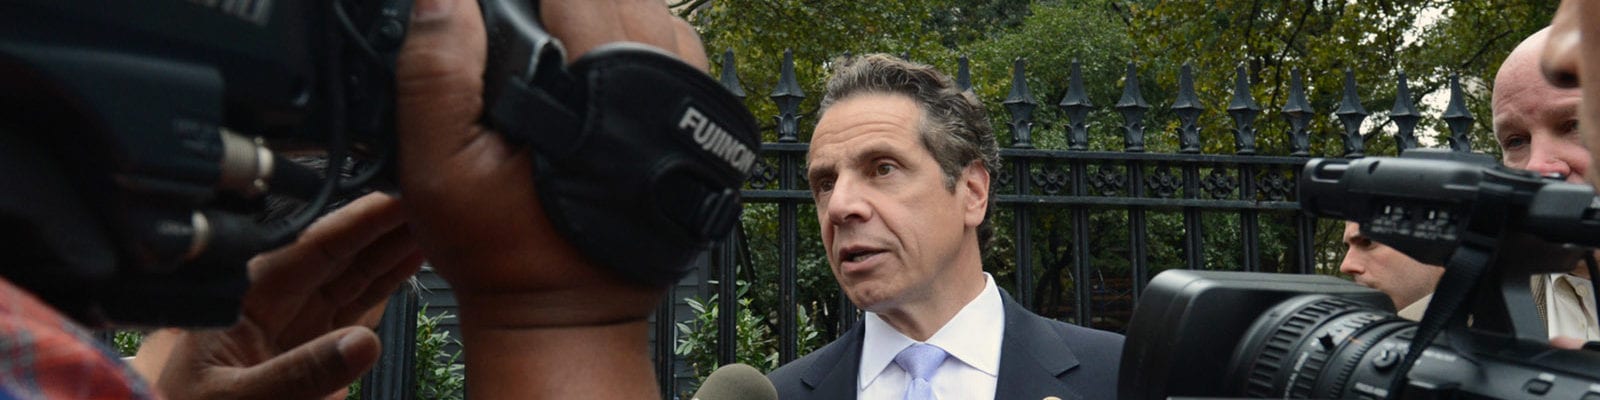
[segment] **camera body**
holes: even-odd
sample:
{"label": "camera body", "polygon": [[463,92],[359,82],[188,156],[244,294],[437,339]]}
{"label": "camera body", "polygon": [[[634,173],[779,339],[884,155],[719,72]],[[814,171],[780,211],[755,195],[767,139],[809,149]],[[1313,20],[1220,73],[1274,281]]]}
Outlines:
{"label": "camera body", "polygon": [[[385,186],[396,162],[394,68],[410,22],[411,0],[0,0],[0,125],[0,250],[13,260],[0,265],[0,274],[87,325],[231,326],[249,284],[244,264],[255,254],[287,244],[327,206],[372,186]],[[759,152],[759,133],[744,104],[704,72],[659,49],[628,43],[601,45],[568,64],[563,47],[539,24],[537,1],[481,0],[488,49],[482,123],[533,156],[535,181],[505,184],[534,184],[553,225],[588,257],[634,283],[657,286],[677,280],[714,243],[725,238],[738,221],[740,189]],[[304,200],[302,210],[280,220],[263,221],[267,193]],[[319,172],[278,155],[301,151],[323,152],[328,164]],[[340,177],[347,162],[360,166],[347,181]],[[619,242],[634,248],[615,252]]]}
{"label": "camera body", "polygon": [[1168,270],[1151,279],[1133,315],[1119,371],[1119,399],[1212,398],[1503,398],[1577,398],[1600,395],[1600,353],[1551,349],[1547,342],[1478,332],[1452,332],[1431,345],[1411,371],[1405,391],[1392,397],[1386,388],[1404,351],[1409,347],[1417,324],[1396,317],[1387,295],[1334,277],[1218,271]]}
{"label": "camera body", "polygon": [[1420,325],[1396,317],[1386,295],[1333,277],[1201,271],[1167,271],[1155,277],[1144,292],[1131,321],[1118,384],[1122,399],[1185,397],[1307,398],[1600,398],[1600,353],[1550,348],[1528,288],[1530,275],[1566,271],[1600,239],[1594,189],[1500,166],[1487,156],[1426,150],[1406,152],[1402,157],[1372,157],[1355,160],[1317,159],[1309,160],[1299,180],[1301,208],[1310,214],[1361,222],[1363,234],[1428,264],[1445,265],[1446,271]]}
{"label": "camera body", "polygon": [[[394,152],[392,67],[410,16],[410,0],[312,1],[288,0],[217,1],[185,0],[113,1],[7,0],[0,3],[0,101],[0,194],[0,242],[15,261],[0,266],[0,273],[85,324],[224,326],[232,323],[248,281],[243,265],[255,253],[286,243],[339,191],[337,182],[274,155],[297,150],[326,151],[338,166],[347,155],[378,160]],[[294,221],[259,222],[266,192],[297,197],[315,204]]]}

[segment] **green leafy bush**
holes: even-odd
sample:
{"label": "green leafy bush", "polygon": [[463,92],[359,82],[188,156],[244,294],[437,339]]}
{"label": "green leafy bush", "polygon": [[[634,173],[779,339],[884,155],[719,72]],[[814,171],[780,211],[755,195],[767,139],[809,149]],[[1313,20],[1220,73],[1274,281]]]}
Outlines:
{"label": "green leafy bush", "polygon": [[[454,343],[459,349],[460,342],[447,331],[440,328],[441,323],[456,316],[447,312],[435,316],[429,315],[424,304],[417,314],[415,338],[416,343],[414,373],[415,384],[414,391],[415,397],[421,399],[463,399],[465,386],[464,366],[458,363],[461,355],[459,350],[451,351],[446,347]],[[359,380],[350,385],[347,400],[360,400],[361,383]]]}
{"label": "green leafy bush", "polygon": [[[675,352],[693,368],[696,378],[696,384],[684,389],[684,397],[693,392],[704,379],[718,367],[716,347],[718,332],[717,318],[719,310],[718,296],[713,295],[708,299],[692,298],[684,299],[696,315],[692,323],[678,322],[676,327],[680,333]],[[776,318],[768,318],[753,311],[750,305],[751,299],[746,295],[748,287],[741,280],[739,291],[739,308],[736,314],[736,353],[735,362],[747,364],[768,373],[778,367],[779,338],[771,324]],[[812,317],[804,305],[796,304],[796,354],[805,355],[820,346],[821,338],[817,327],[812,324]]]}

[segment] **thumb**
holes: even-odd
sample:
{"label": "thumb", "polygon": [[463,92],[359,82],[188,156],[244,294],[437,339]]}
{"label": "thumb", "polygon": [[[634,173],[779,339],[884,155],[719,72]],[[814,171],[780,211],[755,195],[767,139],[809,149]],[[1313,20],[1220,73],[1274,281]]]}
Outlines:
{"label": "thumb", "polygon": [[260,398],[318,398],[347,386],[377,362],[381,347],[375,333],[364,327],[347,327],[323,335],[251,368],[244,370],[237,381],[240,386],[238,393],[261,394]]}

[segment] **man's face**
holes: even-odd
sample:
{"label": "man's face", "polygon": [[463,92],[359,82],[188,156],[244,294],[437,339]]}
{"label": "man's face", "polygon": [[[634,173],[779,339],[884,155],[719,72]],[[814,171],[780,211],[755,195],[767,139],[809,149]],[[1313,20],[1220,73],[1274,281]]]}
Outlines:
{"label": "man's face", "polygon": [[828,108],[817,123],[808,155],[808,175],[827,254],[834,275],[852,302],[863,309],[882,313],[932,298],[954,279],[949,277],[964,251],[976,251],[976,227],[984,218],[988,174],[975,164],[962,171],[952,191],[933,156],[922,143],[919,131],[925,113],[906,95],[866,93],[845,98]]}
{"label": "man's face", "polygon": [[1438,281],[1444,272],[1443,268],[1423,264],[1390,247],[1370,240],[1359,233],[1359,224],[1347,222],[1343,237],[1348,249],[1340,269],[1341,271],[1351,275],[1358,284],[1379,290],[1390,296],[1397,308],[1404,308],[1419,299],[1433,292]]}
{"label": "man's face", "polygon": [[[1587,144],[1592,162],[1596,156],[1600,156],[1600,3],[1580,0],[1563,0],[1552,23],[1550,35],[1541,58],[1541,66],[1547,80],[1559,87],[1579,87],[1583,98],[1578,117],[1583,142]],[[1600,187],[1600,176],[1588,176],[1591,184]]]}
{"label": "man's face", "polygon": [[1582,98],[1578,89],[1558,88],[1546,81],[1540,71],[1538,59],[1548,37],[1544,31],[1529,38],[1515,49],[1502,65],[1494,81],[1492,106],[1494,132],[1503,154],[1503,161],[1508,167],[1531,170],[1543,174],[1558,173],[1567,177],[1568,182],[1583,183],[1591,158],[1578,130],[1580,126],[1578,112]]}

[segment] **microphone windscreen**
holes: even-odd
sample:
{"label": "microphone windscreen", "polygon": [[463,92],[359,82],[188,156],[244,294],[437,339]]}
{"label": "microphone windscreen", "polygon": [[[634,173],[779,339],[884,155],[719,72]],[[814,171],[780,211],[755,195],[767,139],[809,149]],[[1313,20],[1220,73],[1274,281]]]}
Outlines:
{"label": "microphone windscreen", "polygon": [[714,371],[703,383],[693,396],[693,400],[778,400],[778,395],[776,389],[768,378],[758,370],[751,366],[740,363],[733,363],[721,367]]}

